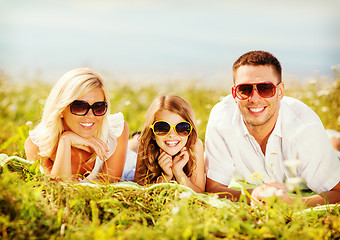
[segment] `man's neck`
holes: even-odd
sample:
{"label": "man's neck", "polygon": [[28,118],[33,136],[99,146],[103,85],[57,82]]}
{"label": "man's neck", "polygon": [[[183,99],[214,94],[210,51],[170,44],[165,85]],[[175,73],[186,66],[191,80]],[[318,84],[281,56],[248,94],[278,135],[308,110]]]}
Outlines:
{"label": "man's neck", "polygon": [[274,130],[277,118],[276,117],[275,121],[269,122],[261,126],[249,126],[246,124],[249,134],[253,136],[260,146],[263,153],[265,156],[266,150],[266,146],[269,138],[273,130]]}

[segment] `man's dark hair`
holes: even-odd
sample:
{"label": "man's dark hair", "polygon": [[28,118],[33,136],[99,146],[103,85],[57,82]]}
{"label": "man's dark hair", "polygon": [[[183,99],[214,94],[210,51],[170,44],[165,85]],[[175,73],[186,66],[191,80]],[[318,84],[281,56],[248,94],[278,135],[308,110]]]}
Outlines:
{"label": "man's dark hair", "polygon": [[239,67],[244,66],[250,65],[251,66],[269,66],[273,67],[274,72],[278,75],[279,80],[279,84],[282,80],[282,70],[281,65],[277,58],[272,55],[271,53],[264,51],[251,51],[246,53],[241,56],[234,62],[233,67],[233,79],[235,83],[235,74]]}

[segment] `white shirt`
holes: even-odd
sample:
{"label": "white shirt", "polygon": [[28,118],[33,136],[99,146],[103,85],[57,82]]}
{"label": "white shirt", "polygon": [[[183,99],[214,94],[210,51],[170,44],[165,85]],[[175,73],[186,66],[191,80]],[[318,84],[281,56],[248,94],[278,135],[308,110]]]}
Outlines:
{"label": "white shirt", "polygon": [[212,110],[208,122],[205,139],[205,165],[207,177],[215,181],[228,186],[233,177],[238,180],[243,180],[253,184],[259,185],[266,182],[274,180],[284,185],[285,180],[290,177],[294,177],[284,164],[284,160],[291,160],[298,159],[300,163],[295,174],[303,179],[309,188],[317,193],[331,190],[340,180],[340,162],[334,149],[331,145],[321,121],[314,111],[300,101],[289,97],[285,97],[281,100],[279,113],[276,125],[268,140],[265,156],[254,137],[250,135],[244,123],[239,109],[232,96],[229,95],[220,102],[215,105]]}

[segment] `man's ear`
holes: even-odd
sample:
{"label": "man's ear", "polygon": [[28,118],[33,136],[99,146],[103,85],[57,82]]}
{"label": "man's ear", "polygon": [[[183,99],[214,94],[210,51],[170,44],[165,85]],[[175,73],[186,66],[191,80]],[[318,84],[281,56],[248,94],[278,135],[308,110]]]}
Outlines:
{"label": "man's ear", "polygon": [[285,90],[284,83],[282,82],[281,81],[280,86],[279,84],[277,91],[278,89],[278,95],[280,101],[282,98],[283,98]]}
{"label": "man's ear", "polygon": [[232,90],[232,95],[234,99],[235,103],[237,103],[236,99],[236,95],[235,86],[233,86],[231,90]]}

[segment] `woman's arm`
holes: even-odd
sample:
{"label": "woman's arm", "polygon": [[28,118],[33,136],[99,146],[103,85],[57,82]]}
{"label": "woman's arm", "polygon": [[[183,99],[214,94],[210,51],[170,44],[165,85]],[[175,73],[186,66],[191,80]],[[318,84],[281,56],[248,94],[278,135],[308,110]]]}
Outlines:
{"label": "woman's arm", "polygon": [[89,152],[93,151],[103,160],[108,153],[108,148],[104,142],[100,139],[96,138],[84,138],[71,131],[65,131],[61,136],[59,140],[55,158],[51,172],[51,176],[60,177],[66,179],[72,177],[72,174],[77,174],[77,172],[72,172],[71,151],[72,147],[78,148]]}
{"label": "woman's arm", "polygon": [[196,167],[194,170],[190,179],[187,176],[183,171],[183,167],[179,160],[174,159],[173,172],[177,182],[181,184],[189,187],[195,191],[196,192],[201,193],[205,191],[204,167],[204,153],[202,140],[198,139],[195,145],[194,149],[194,153],[196,157],[197,161],[196,163]]}
{"label": "woman's arm", "polygon": [[108,149],[102,140],[97,138],[93,138],[87,139],[83,138],[71,131],[67,131],[62,134],[59,140],[58,144],[55,158],[53,162],[49,158],[44,158],[38,155],[39,150],[38,146],[35,145],[29,137],[25,143],[25,149],[27,157],[29,161],[33,161],[41,159],[41,164],[47,174],[50,174],[51,176],[60,177],[64,179],[70,178],[72,175],[77,173],[72,173],[71,152],[71,148],[74,147],[90,152],[95,151],[98,156],[103,159],[107,153]]}
{"label": "woman's arm", "polygon": [[27,160],[33,162],[40,160],[41,161],[41,165],[46,173],[49,174],[50,174],[53,164],[53,163],[50,159],[45,157],[41,157],[38,153],[39,153],[39,147],[32,142],[31,137],[28,137],[25,142],[24,146]]}
{"label": "woman's arm", "polygon": [[128,125],[125,121],[124,124],[124,128],[122,134],[117,139],[117,146],[115,151],[104,163],[104,165],[101,172],[102,178],[107,182],[119,182],[124,168],[126,157],[127,149],[129,134],[129,129]]}

